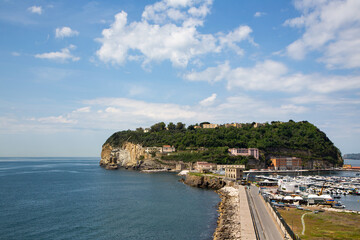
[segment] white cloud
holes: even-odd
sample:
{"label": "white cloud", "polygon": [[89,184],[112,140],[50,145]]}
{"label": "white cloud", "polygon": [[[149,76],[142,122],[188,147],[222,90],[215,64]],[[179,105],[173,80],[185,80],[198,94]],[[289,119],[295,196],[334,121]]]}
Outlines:
{"label": "white cloud", "polygon": [[91,107],[87,106],[87,107],[80,108],[73,111],[75,113],[89,113],[91,111]]}
{"label": "white cloud", "polygon": [[28,10],[29,11],[32,13],[38,14],[41,15],[43,11],[42,7],[40,6],[34,6],[36,5],[29,7]]}
{"label": "white cloud", "polygon": [[75,36],[79,35],[79,32],[75,30],[73,30],[69,27],[64,27],[60,28],[56,28],[55,33],[55,37],[58,38],[62,38]]}
{"label": "white cloud", "polygon": [[100,99],[91,100],[89,101],[85,101],[85,103],[90,105],[105,106],[105,114],[116,114],[117,118],[115,119],[123,118],[127,118],[131,119],[133,118],[146,119],[148,118],[156,120],[164,120],[184,119],[188,119],[193,117],[198,114],[194,111],[190,110],[190,106],[182,106],[175,104],[150,103],[142,101],[125,98],[102,98]]}
{"label": "white cloud", "polygon": [[299,0],[295,0],[295,7],[303,14],[299,17],[286,20],[284,24],[291,27],[304,28],[305,31],[301,38],[290,44],[287,48],[287,52],[290,57],[300,60],[305,58],[306,54],[311,51],[318,51],[324,55],[318,59],[325,64],[329,68],[343,68],[348,69],[360,67],[360,14],[360,1],[354,0],[336,0],[332,1],[326,0],[319,1]]}
{"label": "white cloud", "polygon": [[211,83],[223,80],[227,81],[227,86],[228,90],[241,88],[245,90],[262,91],[296,92],[305,91],[304,90],[321,93],[327,93],[347,90],[360,89],[360,76],[351,76],[329,75],[313,74],[307,75],[300,73],[291,73],[287,67],[287,66],[282,63],[270,60],[256,63],[254,67],[246,68],[239,67],[237,68],[231,69],[228,63],[221,64],[216,67],[210,67],[201,72],[192,72],[184,75],[183,78],[191,81],[207,81]]}
{"label": "white cloud", "polygon": [[254,17],[260,17],[266,14],[265,12],[256,12],[254,15]]}
{"label": "white cloud", "polygon": [[18,52],[12,52],[11,55],[16,57],[22,55]]}
{"label": "white cloud", "polygon": [[222,80],[226,78],[227,74],[229,73],[231,69],[228,62],[223,63],[225,64],[221,64],[215,67],[210,67],[201,72],[196,72],[194,71],[190,73],[184,75],[184,78],[191,81],[207,81],[211,83],[217,82]]}
{"label": "white cloud", "polygon": [[36,120],[42,123],[46,123],[55,124],[59,123],[64,124],[73,124],[78,122],[75,120],[69,119],[63,116],[51,116],[49,117],[40,118],[36,119]]}
{"label": "white cloud", "polygon": [[216,92],[215,94],[214,92],[210,97],[206,98],[199,102],[200,105],[205,106],[209,106],[213,104],[217,96]]}
{"label": "white cloud", "polygon": [[80,57],[77,57],[71,54],[70,50],[77,48],[73,45],[69,45],[71,46],[64,48],[57,52],[53,52],[38,54],[35,55],[36,58],[46,59],[53,60],[57,61],[64,62],[68,60],[76,61],[80,60]]}
{"label": "white cloud", "polygon": [[238,54],[242,55],[243,51],[237,44],[242,41],[246,40],[252,43],[254,41],[250,38],[251,28],[247,26],[241,26],[227,34],[222,33],[214,34],[202,34],[197,30],[198,26],[202,26],[204,22],[204,18],[209,14],[212,1],[207,0],[195,1],[176,1],[164,0],[151,5],[146,6],[140,22],[134,22],[128,23],[127,18],[127,13],[121,12],[115,15],[115,21],[109,28],[102,31],[103,38],[97,40],[103,44],[96,53],[101,61],[119,65],[123,64],[128,60],[141,59],[144,66],[152,62],[160,62],[168,59],[175,67],[186,67],[192,59],[195,63],[197,57],[209,53],[218,53],[227,48],[235,50]]}

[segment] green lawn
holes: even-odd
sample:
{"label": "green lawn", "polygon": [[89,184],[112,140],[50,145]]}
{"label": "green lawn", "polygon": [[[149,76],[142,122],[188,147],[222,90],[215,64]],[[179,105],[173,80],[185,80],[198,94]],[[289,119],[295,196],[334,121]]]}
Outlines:
{"label": "green lawn", "polygon": [[[302,239],[346,239],[360,239],[360,215],[352,213],[343,213],[324,211],[326,212],[320,212],[316,214],[312,212],[308,212],[300,210],[294,209],[284,210],[279,210],[280,213],[285,220],[288,224],[298,236]],[[301,217],[304,213],[308,213],[304,218],[306,229],[305,234],[301,236],[302,228]]]}

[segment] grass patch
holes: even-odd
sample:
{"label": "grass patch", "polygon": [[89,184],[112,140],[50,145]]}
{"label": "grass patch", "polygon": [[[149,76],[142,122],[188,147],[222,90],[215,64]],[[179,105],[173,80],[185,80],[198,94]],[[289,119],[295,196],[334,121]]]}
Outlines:
{"label": "grass patch", "polygon": [[301,236],[302,228],[301,217],[306,211],[299,210],[290,208],[291,209],[278,210],[282,216],[288,224],[298,236],[302,239],[360,239],[360,215],[352,213],[342,213],[326,211],[324,212],[320,212],[317,214],[312,213],[308,213],[304,218],[306,229],[305,234]]}

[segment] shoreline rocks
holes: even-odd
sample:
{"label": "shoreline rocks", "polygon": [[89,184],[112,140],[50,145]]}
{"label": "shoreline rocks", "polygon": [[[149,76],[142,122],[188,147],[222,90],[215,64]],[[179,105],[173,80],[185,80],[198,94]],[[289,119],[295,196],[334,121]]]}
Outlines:
{"label": "shoreline rocks", "polygon": [[241,230],[239,208],[240,208],[239,193],[237,189],[233,187],[224,187],[216,192],[220,195],[221,200],[218,211],[219,215],[217,223],[217,227],[214,233],[213,238],[215,240],[226,240],[224,239],[230,240],[241,239]]}

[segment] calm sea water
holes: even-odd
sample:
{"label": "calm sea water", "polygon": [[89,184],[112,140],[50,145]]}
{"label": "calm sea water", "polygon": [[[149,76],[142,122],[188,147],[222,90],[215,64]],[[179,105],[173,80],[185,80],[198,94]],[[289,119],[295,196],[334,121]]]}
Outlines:
{"label": "calm sea water", "polygon": [[167,239],[211,239],[216,226],[217,215],[216,211],[219,198],[215,192],[189,187],[177,181],[179,177],[174,174],[166,173],[159,173],[147,174],[134,171],[120,170],[111,171],[98,167],[98,158],[0,158],[0,239],[128,239]]}

